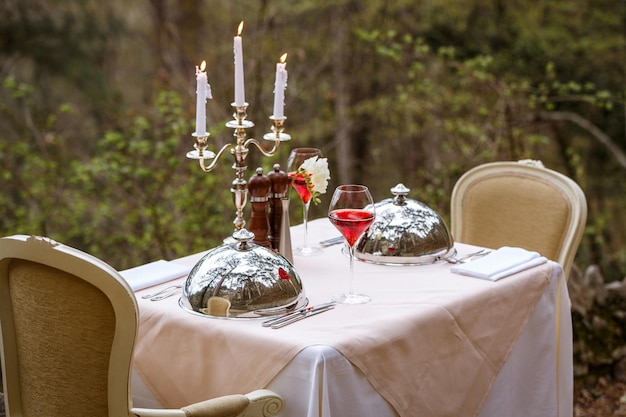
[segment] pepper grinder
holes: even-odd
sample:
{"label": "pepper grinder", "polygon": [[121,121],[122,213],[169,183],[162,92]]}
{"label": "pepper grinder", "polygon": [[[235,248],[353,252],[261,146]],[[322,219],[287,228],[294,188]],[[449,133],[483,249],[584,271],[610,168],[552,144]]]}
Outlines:
{"label": "pepper grinder", "polygon": [[286,192],[289,185],[289,178],[286,172],[280,170],[280,164],[275,164],[272,171],[266,175],[270,178],[271,188],[269,199],[269,218],[270,228],[269,239],[273,250],[279,250],[282,217],[283,213],[282,204],[282,198],[286,196]]}
{"label": "pepper grinder", "polygon": [[272,186],[269,200],[270,220],[270,242],[273,249],[277,251],[293,264],[293,258],[291,244],[288,190],[290,183],[290,179],[287,173],[281,170],[279,164],[274,164],[272,172],[268,173]]}
{"label": "pepper grinder", "polygon": [[263,175],[263,170],[259,167],[256,171],[256,175],[253,175],[248,182],[248,190],[251,197],[250,200],[252,208],[251,216],[248,230],[254,234],[253,242],[263,247],[272,248],[268,237],[270,228],[268,216],[268,204],[271,187],[271,182],[268,176]]}

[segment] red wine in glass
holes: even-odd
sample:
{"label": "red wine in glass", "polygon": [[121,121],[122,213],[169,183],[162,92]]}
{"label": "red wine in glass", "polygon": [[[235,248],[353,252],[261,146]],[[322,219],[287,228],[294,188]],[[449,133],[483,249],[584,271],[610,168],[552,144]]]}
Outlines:
{"label": "red wine in glass", "polygon": [[287,170],[291,179],[291,186],[296,192],[303,203],[303,214],[304,236],[302,246],[296,247],[293,251],[293,255],[306,256],[310,256],[319,255],[323,253],[320,248],[313,246],[309,246],[307,241],[308,229],[308,213],[310,204],[312,200],[312,195],[307,186],[305,177],[303,173],[296,173],[305,161],[313,157],[322,158],[321,150],[314,148],[293,148],[290,153],[287,166]]}
{"label": "red wine in glass", "polygon": [[297,174],[294,172],[290,172],[289,175],[292,181],[291,184],[293,188],[297,193],[305,205],[311,200],[312,196],[311,192],[309,190],[304,177],[304,174]]}
{"label": "red wine in glass", "polygon": [[372,197],[367,187],[362,185],[341,185],[336,188],[330,203],[328,213],[329,220],[340,232],[344,237],[348,246],[350,266],[350,285],[349,292],[345,294],[339,294],[332,297],[335,302],[347,304],[361,304],[371,301],[370,297],[364,294],[354,293],[352,289],[354,277],[354,258],[355,244],[375,220],[375,210]]}
{"label": "red wine in glass", "polygon": [[375,220],[375,216],[371,211],[359,209],[338,209],[330,212],[329,215],[329,219],[334,226],[338,229],[345,238],[349,246],[354,246],[357,241]]}

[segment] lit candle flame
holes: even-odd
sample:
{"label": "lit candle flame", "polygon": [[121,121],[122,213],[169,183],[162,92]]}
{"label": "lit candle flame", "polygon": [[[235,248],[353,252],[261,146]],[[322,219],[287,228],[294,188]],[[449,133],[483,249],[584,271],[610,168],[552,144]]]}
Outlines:
{"label": "lit candle flame", "polygon": [[280,63],[285,63],[286,60],[288,55],[289,54],[285,53],[280,57]]}
{"label": "lit candle flame", "polygon": [[237,36],[241,36],[241,34],[243,30],[244,21],[241,21],[238,27],[238,29]]}
{"label": "lit candle flame", "polygon": [[199,69],[200,69],[201,72],[205,72],[204,71],[206,67],[206,62],[204,59],[201,64]]}

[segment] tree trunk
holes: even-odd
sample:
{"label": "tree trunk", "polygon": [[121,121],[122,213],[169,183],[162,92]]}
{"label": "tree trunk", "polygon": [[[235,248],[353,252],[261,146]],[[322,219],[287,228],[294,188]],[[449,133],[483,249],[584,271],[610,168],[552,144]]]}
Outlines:
{"label": "tree trunk", "polygon": [[335,65],[333,65],[334,88],[335,96],[334,104],[336,125],[334,140],[336,144],[337,173],[336,177],[339,183],[349,183],[353,181],[354,161],[354,153],[350,134],[351,128],[351,124],[348,112],[349,106],[349,92],[348,83],[346,75],[346,62],[348,58],[346,48],[348,29],[343,17],[343,11],[339,11],[335,16],[333,22],[334,42],[333,61]]}

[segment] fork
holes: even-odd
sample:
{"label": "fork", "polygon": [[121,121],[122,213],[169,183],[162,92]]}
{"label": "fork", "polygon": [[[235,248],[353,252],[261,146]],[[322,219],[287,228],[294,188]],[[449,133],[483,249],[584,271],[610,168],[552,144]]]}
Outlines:
{"label": "fork", "polygon": [[459,257],[452,256],[450,257],[444,258],[446,261],[453,264],[464,263],[471,261],[472,259],[476,257],[480,257],[488,255],[491,251],[486,249],[482,249],[482,250]]}
{"label": "fork", "polygon": [[[143,294],[142,299],[151,299],[159,297],[163,297],[166,298],[166,297],[174,294],[178,289],[182,288],[182,285],[173,285],[171,286],[170,286],[153,293],[144,295]],[[160,299],[164,299],[162,298],[157,298]],[[156,301],[158,300],[154,300],[152,301]],[[167,293],[167,295],[164,294]]]}

